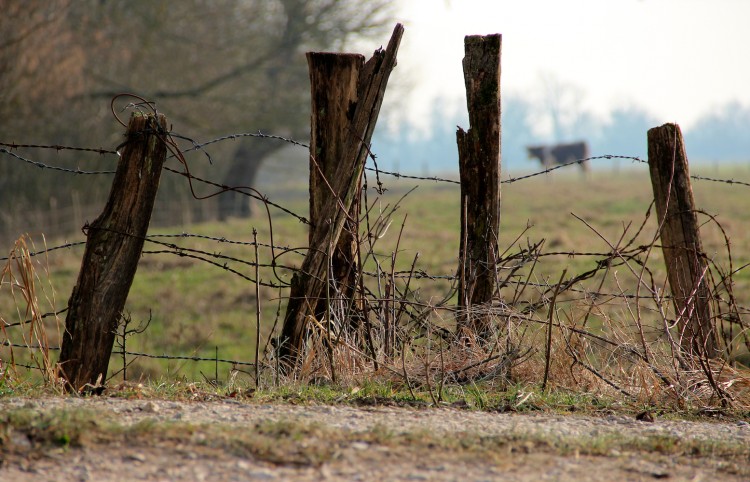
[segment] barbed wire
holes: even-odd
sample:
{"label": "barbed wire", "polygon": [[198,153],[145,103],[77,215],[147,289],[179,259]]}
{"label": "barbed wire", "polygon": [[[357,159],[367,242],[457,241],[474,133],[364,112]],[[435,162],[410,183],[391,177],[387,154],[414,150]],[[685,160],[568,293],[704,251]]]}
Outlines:
{"label": "barbed wire", "polygon": [[[569,166],[581,164],[590,161],[605,159],[624,159],[642,163],[648,163],[638,157],[622,155],[600,155],[576,160],[550,167],[540,171],[534,172],[530,174],[504,180],[501,181],[501,184],[511,184],[523,180],[552,172]],[[408,175],[397,172],[387,171],[378,168],[366,167],[366,170],[381,173],[379,174],[389,175],[396,178],[401,178],[430,181],[450,183],[461,185],[460,181],[453,179],[444,178],[433,176],[424,176]]]}
{"label": "barbed wire", "polygon": [[[225,237],[217,237],[192,233],[184,233],[166,234],[148,234],[145,239],[168,238],[195,238],[230,244],[248,246],[253,246],[257,243],[250,241],[240,241],[229,239]],[[31,252],[26,255],[33,257],[49,253],[58,250],[85,245],[87,241],[78,241],[76,242],[70,242],[57,246]],[[293,247],[280,245],[274,245],[258,242],[258,246],[289,252],[304,256],[303,252],[306,248]],[[0,257],[0,261],[7,261],[13,257],[5,256],[7,257]]]}
{"label": "barbed wire", "polygon": [[398,271],[390,272],[382,271],[379,273],[363,270],[362,274],[373,277],[389,278],[390,277],[402,279],[409,279],[407,278],[418,279],[443,280],[454,281],[458,279],[458,276],[454,275],[432,275],[421,269],[416,269],[413,271],[410,270],[406,271]]}
{"label": "barbed wire", "polygon": [[733,185],[735,184],[750,187],[750,182],[739,181],[732,179],[719,179],[707,177],[696,175],[691,175],[690,177],[697,180],[708,181],[728,184]]}
{"label": "barbed wire", "polygon": [[[152,359],[175,360],[184,360],[200,362],[214,362],[230,364],[240,366],[255,366],[255,362],[242,361],[215,357],[211,358],[188,355],[174,355],[162,354],[160,355],[141,352],[114,350],[111,353],[112,356],[123,356],[121,355],[140,357]],[[0,341],[0,346],[15,348],[34,350],[39,350],[60,351],[62,347],[56,346],[30,345],[10,342],[9,340]],[[30,367],[26,365],[17,365],[27,368],[37,369],[39,367]]]}
{"label": "barbed wire", "polygon": [[289,252],[293,252],[297,254],[304,255],[302,248],[293,248],[289,246],[273,245],[265,243],[250,241],[242,241],[232,240],[225,237],[220,237],[182,232],[184,233],[172,234],[155,234],[146,236],[147,239],[164,238],[195,238],[230,244],[246,246],[256,246],[270,248],[278,250],[285,250]]}
{"label": "barbed wire", "polygon": [[[27,253],[28,257],[34,257],[40,255],[49,253],[57,250],[79,246],[87,244],[85,241],[79,241],[77,242],[73,242],[45,249]],[[8,256],[6,257],[0,257],[0,261],[7,261],[13,258],[17,258],[17,256]]]}
{"label": "barbed wire", "polygon": [[279,135],[265,134],[259,130],[256,132],[250,132],[225,135],[202,143],[193,142],[193,147],[184,150],[183,152],[188,152],[202,149],[207,146],[220,142],[228,140],[234,140],[246,137],[280,140],[290,144],[309,149],[309,145],[299,141]]}
{"label": "barbed wire", "polygon": [[[421,279],[453,281],[457,281],[461,278],[456,275],[431,275],[422,270],[415,270],[412,275],[412,271],[395,271],[392,276],[390,272],[381,272],[379,276],[376,272],[363,271],[363,274],[373,277],[403,279]],[[643,299],[648,297],[641,295],[630,294],[622,292],[618,293],[595,291],[582,288],[568,287],[565,291],[584,294],[592,298],[634,299]],[[516,280],[510,279],[503,282],[509,286],[514,286],[521,285],[548,290],[553,289],[554,285],[550,283],[542,283],[523,280]],[[661,295],[661,300],[670,300],[673,298],[669,295]]]}
{"label": "barbed wire", "polygon": [[[20,322],[8,323],[3,320],[3,324],[0,328],[8,328],[18,326],[23,326],[35,322],[31,318]],[[42,314],[37,318],[44,319],[53,316],[57,317],[57,316],[68,311],[68,307],[63,309],[55,312],[50,312]]]}
{"label": "barbed wire", "polygon": [[[525,175],[502,180],[500,184],[510,184],[542,175],[570,166],[582,164],[589,161],[618,159],[629,160],[638,163],[648,164],[648,161],[636,156],[618,155],[609,154],[579,159],[551,167]],[[388,171],[377,168],[369,167],[365,167],[366,170],[398,178],[440,182],[460,185],[462,183],[456,179],[443,178],[435,176],[420,176],[403,174],[398,172]],[[691,179],[723,183],[733,185],[741,185],[750,187],[750,182],[740,181],[732,179],[723,179],[713,178],[697,175],[691,175]]]}
{"label": "barbed wire", "polygon": [[555,166],[547,168],[543,170],[526,175],[501,181],[504,184],[510,184],[552,172],[569,166],[582,164],[589,161],[600,160],[604,159],[608,160],[615,159],[620,159],[631,160],[635,162],[648,163],[638,157],[621,155],[602,155],[600,156],[595,156],[568,162]]}
{"label": "barbed wire", "polygon": [[124,353],[121,351],[113,351],[111,355],[123,355],[147,358],[152,359],[175,360],[184,360],[200,362],[206,361],[207,362],[214,362],[223,363],[241,366],[255,366],[255,362],[250,362],[220,358],[216,357],[212,358],[195,356],[181,355],[169,355],[165,354],[159,355],[140,352],[125,351]]}
{"label": "barbed wire", "polygon": [[15,158],[21,161],[32,165],[39,168],[47,169],[80,175],[90,175],[113,174],[117,171],[104,170],[102,171],[89,171],[78,169],[71,169],[58,166],[54,166],[37,161],[31,160],[14,153],[4,148],[0,148],[0,153],[6,154]]}
{"label": "barbed wire", "polygon": [[53,346],[45,346],[40,344],[33,346],[26,344],[22,344],[14,343],[8,340],[3,340],[0,344],[0,346],[12,347],[13,348],[21,348],[35,350],[44,350],[59,351],[61,347]]}
{"label": "barbed wire", "polygon": [[387,171],[377,168],[369,167],[365,167],[365,170],[391,176],[397,178],[421,180],[451,183],[460,185],[460,181],[445,178],[435,177],[425,177],[413,175],[409,175],[396,172]]}
{"label": "barbed wire", "polygon": [[28,148],[52,149],[57,151],[66,150],[86,152],[92,152],[100,154],[117,154],[116,151],[100,148],[92,148],[57,145],[26,144],[8,143],[0,142],[0,146],[10,147],[9,149]]}

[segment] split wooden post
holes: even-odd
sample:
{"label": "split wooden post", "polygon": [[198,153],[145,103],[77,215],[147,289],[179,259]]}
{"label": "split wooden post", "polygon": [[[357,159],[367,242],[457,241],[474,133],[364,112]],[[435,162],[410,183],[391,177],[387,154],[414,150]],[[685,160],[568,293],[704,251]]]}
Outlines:
{"label": "split wooden post", "polygon": [[677,124],[667,124],[650,129],[647,134],[648,144],[648,161],[659,225],[662,248],[668,273],[668,278],[678,323],[680,344],[686,353],[714,357],[719,354],[717,339],[711,316],[711,293],[707,282],[708,264],[702,245],[689,173],[687,156],[681,130]]}
{"label": "split wooden post", "polygon": [[350,106],[351,117],[350,130],[346,134],[344,154],[340,161],[339,172],[346,173],[329,180],[331,188],[319,211],[319,218],[327,225],[313,230],[309,249],[300,269],[292,279],[290,295],[278,348],[280,358],[287,369],[294,367],[302,351],[309,317],[314,315],[316,306],[327,283],[326,275],[329,255],[332,246],[336,246],[356,195],[369,150],[370,140],[374,130],[390,74],[396,64],[396,56],[404,30],[402,24],[397,24],[386,50],[379,49],[361,68],[357,82],[356,105]]}
{"label": "split wooden post", "polygon": [[[352,109],[357,103],[357,83],[365,60],[363,55],[319,52],[308,52],[307,57],[311,82],[312,104],[310,158],[310,219],[312,224],[309,234],[310,247],[317,235],[315,230],[324,230],[327,236],[329,227],[323,215],[325,202],[332,196],[331,187],[334,179],[350,174],[342,171],[343,162],[348,137],[351,133]],[[349,211],[350,217],[346,219],[331,260],[332,282],[336,296],[349,305],[356,288],[356,243],[355,238],[357,207],[355,202]],[[320,317],[326,312],[327,297],[321,297],[317,304],[315,316]]]}
{"label": "split wooden post", "polygon": [[67,388],[72,391],[81,391],[105,382],[114,341],[121,316],[138,264],[151,216],[167,149],[162,137],[166,131],[167,122],[165,116],[133,112],[127,130],[127,142],[122,150],[108,200],[103,212],[87,228],[87,242],[77,282],[68,301],[68,308],[59,361],[60,372],[67,382]]}
{"label": "split wooden post", "polygon": [[457,131],[457,138],[461,187],[461,231],[458,306],[467,310],[467,315],[459,318],[460,326],[473,329],[481,335],[487,328],[487,317],[469,315],[469,308],[473,305],[490,302],[495,292],[500,213],[501,133],[501,92],[500,88],[502,35],[497,34],[485,36],[465,36],[465,54],[463,65],[470,125],[468,132],[459,127]]}

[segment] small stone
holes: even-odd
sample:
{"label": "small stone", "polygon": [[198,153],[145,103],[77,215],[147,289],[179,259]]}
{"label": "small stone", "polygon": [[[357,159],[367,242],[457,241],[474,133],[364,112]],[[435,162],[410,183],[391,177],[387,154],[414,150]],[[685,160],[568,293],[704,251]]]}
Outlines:
{"label": "small stone", "polygon": [[159,406],[153,402],[149,401],[141,407],[141,411],[149,413],[157,413],[159,410]]}
{"label": "small stone", "polygon": [[276,475],[269,471],[262,471],[247,472],[248,480],[271,480],[276,479]]}
{"label": "small stone", "polygon": [[644,411],[636,415],[636,420],[644,422],[649,422],[651,423],[655,421],[655,418],[653,414],[648,411]]}
{"label": "small stone", "polygon": [[27,435],[24,433],[19,432],[11,429],[10,437],[10,441],[11,445],[18,449],[31,449],[31,443]]}
{"label": "small stone", "polygon": [[131,453],[133,454],[128,454],[123,457],[124,459],[125,460],[141,462],[145,462],[146,458],[143,454],[139,453]]}

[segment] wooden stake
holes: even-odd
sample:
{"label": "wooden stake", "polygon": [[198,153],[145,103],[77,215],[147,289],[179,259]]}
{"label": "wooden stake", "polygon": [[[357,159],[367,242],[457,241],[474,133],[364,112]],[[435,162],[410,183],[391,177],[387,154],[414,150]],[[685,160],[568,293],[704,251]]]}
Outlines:
{"label": "wooden stake", "polygon": [[107,203],[102,214],[87,227],[87,242],[78,279],[68,302],[68,308],[59,361],[62,376],[66,379],[69,390],[80,391],[106,381],[108,366],[120,318],[135,274],[149,224],[167,149],[163,139],[167,124],[164,116],[133,112],[127,131],[128,141],[122,151]]}
{"label": "wooden stake", "polygon": [[[342,170],[348,136],[351,134],[353,107],[357,105],[357,83],[365,58],[359,54],[342,54],[310,52],[307,56],[311,81],[312,103],[310,158],[310,219],[312,224],[309,235],[310,244],[316,236],[315,230],[328,230],[327,219],[321,216],[326,200],[332,196],[332,180],[350,175]],[[350,209],[332,256],[332,278],[331,283],[337,298],[343,298],[344,305],[349,306],[356,287],[356,244],[355,239],[357,210],[354,204]],[[327,300],[321,296],[314,315],[320,319],[326,312]]]}
{"label": "wooden stake", "polygon": [[314,315],[316,306],[327,283],[326,273],[330,247],[336,246],[346,221],[350,218],[350,210],[356,194],[369,150],[370,140],[374,130],[389,76],[396,64],[396,56],[403,32],[403,26],[397,23],[386,51],[380,49],[361,67],[357,84],[357,103],[350,108],[351,115],[350,130],[346,135],[344,153],[340,163],[340,172],[346,173],[329,180],[332,189],[320,208],[319,218],[328,225],[313,230],[309,250],[300,270],[292,279],[290,296],[279,345],[279,355],[287,369],[295,366],[303,346],[308,317]]}
{"label": "wooden stake", "polygon": [[719,354],[717,339],[713,326],[711,314],[711,296],[707,281],[708,264],[702,245],[688,168],[688,162],[681,130],[677,124],[667,124],[648,130],[648,161],[660,229],[661,242],[677,319],[681,345],[686,353],[714,357]]}
{"label": "wooden stake", "polygon": [[[500,216],[501,128],[501,93],[500,88],[502,35],[497,34],[486,36],[465,36],[465,56],[463,62],[470,126],[468,133],[459,127],[457,133],[461,187],[461,235],[460,258],[459,306],[468,310],[472,305],[490,302],[495,292],[498,237]],[[467,317],[459,318],[460,324],[482,332],[486,329],[488,320],[483,317]]]}

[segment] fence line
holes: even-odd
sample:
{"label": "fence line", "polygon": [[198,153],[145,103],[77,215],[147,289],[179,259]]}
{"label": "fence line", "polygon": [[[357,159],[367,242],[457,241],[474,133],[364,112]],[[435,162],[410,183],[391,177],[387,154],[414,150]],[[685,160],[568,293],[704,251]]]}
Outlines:
{"label": "fence line", "polygon": [[[58,151],[67,150],[98,153],[103,154],[117,154],[117,151],[93,148],[57,145],[18,144],[0,142],[0,146],[10,147],[11,150],[0,148],[0,153],[9,155],[35,167],[82,175],[115,174],[115,170],[95,171],[89,171],[66,168],[32,160],[14,153],[11,149],[26,148],[49,149]],[[510,184],[547,174],[560,169],[585,163],[590,161],[619,159],[647,164],[647,161],[637,156],[606,154],[571,161],[520,176],[502,180],[501,184]],[[290,144],[305,148],[310,147],[303,142],[277,135],[263,133],[259,131],[255,133],[243,133],[226,135],[198,144],[181,152],[188,152],[198,150],[218,142],[246,137],[281,140]],[[365,167],[366,171],[389,176],[399,179],[407,179],[429,181],[460,185],[460,181],[436,176],[421,176],[385,170],[377,167]],[[731,179],[723,179],[690,174],[691,179],[750,187],[750,182]],[[220,183],[199,178],[191,175],[190,178],[220,188],[231,188]],[[241,188],[237,188],[240,193],[261,201],[268,201],[257,194],[244,192]],[[184,172],[165,166],[164,169],[176,174],[186,176]],[[269,202],[274,207],[281,208],[281,206]],[[167,158],[175,158],[175,154],[170,154]],[[296,217],[301,218],[293,213],[288,213]],[[376,157],[371,152],[370,157]]]}
{"label": "fence line", "polygon": [[[239,241],[220,237],[182,232],[173,234],[152,234],[145,236],[147,241],[163,245],[173,251],[145,251],[144,254],[161,254],[166,253],[208,262],[250,281],[254,280],[224,265],[204,259],[197,255],[202,255],[236,262],[253,267],[255,263],[237,258],[183,247],[173,244],[156,242],[154,238],[198,238],[223,243],[245,246],[254,246],[256,242]],[[510,184],[552,172],[562,168],[593,160],[610,159],[627,159],[641,163],[647,162],[638,157],[619,155],[601,155],[573,161],[529,174],[501,181]],[[265,134],[258,132],[226,135],[194,146],[190,149],[197,149],[219,142],[249,136],[280,140],[304,147],[307,145],[281,136]],[[63,149],[104,154],[111,154],[116,152],[101,149],[56,145],[14,144],[0,143],[2,146],[62,150]],[[108,174],[115,171],[82,171],[53,166],[21,157],[1,147],[0,153],[5,153],[35,166],[75,174]],[[409,278],[453,281],[459,278],[455,275],[435,275],[419,269],[412,273],[406,272],[397,272],[392,275],[397,278]],[[436,177],[426,177],[414,176],[372,168],[365,168],[369,171],[400,178],[461,184],[458,181]],[[539,253],[539,256],[602,257],[610,256],[612,253],[565,251]],[[691,174],[691,179],[750,187],[750,183],[732,179],[720,179]],[[85,241],[63,243],[65,244],[27,253],[31,257],[63,249],[85,245]],[[269,201],[265,198],[251,193],[241,193],[268,203],[305,223],[310,223],[307,219],[294,213],[282,206]],[[293,248],[288,246],[257,243],[258,246],[301,255],[306,248]],[[190,175],[192,179],[218,187],[227,187],[215,182]],[[277,267],[296,271],[294,267],[275,264],[259,264],[260,267]],[[276,288],[288,286],[288,284],[278,285],[269,283],[265,286]],[[166,170],[185,176],[188,174],[165,167]],[[364,271],[367,276],[379,276],[375,273]],[[0,261],[7,261],[12,257],[2,256]]]}
{"label": "fence line", "polygon": [[[182,233],[145,235],[144,241],[162,246],[166,249],[146,250],[143,254],[170,254],[207,263],[254,283],[276,289],[288,288],[290,284],[277,277],[279,283],[255,279],[230,266],[232,262],[248,267],[258,267],[287,270],[298,274],[298,268],[277,263],[278,258],[286,254],[304,255],[307,248],[282,246],[272,243],[262,243],[227,239],[223,237],[182,232]],[[504,286],[531,287],[539,290],[541,298],[528,306],[528,310],[540,309],[547,301],[544,294],[560,288],[565,291],[582,295],[567,301],[578,299],[590,300],[603,299],[642,300],[650,297],[623,291],[616,293],[572,286],[595,275],[607,267],[607,263],[620,258],[624,259],[646,254],[649,249],[663,247],[655,243],[634,247],[627,251],[614,249],[610,252],[553,251],[532,253],[535,259],[553,256],[580,257],[598,257],[595,269],[562,281],[560,285],[509,278],[504,281]],[[180,239],[195,238],[222,244],[241,246],[256,246],[271,249],[273,262],[266,263],[199,249],[181,246],[160,239]],[[362,270],[362,275],[372,277],[387,283],[398,279],[406,282],[406,288],[398,295],[403,297],[399,301],[394,298],[393,303],[408,303],[414,306],[421,306],[417,300],[407,301],[410,280],[422,280],[456,282],[461,278],[456,274],[431,274],[422,269],[415,268],[410,271],[382,270],[375,272]],[[303,223],[310,224],[308,220],[282,205],[271,202],[264,195],[247,191],[242,188],[234,188],[175,169],[164,167],[167,171],[225,190],[232,189],[279,209]],[[111,352],[115,355],[168,360],[183,360],[222,363],[240,366],[255,366],[254,362],[194,356],[164,354],[160,355],[122,350]],[[648,163],[637,157],[614,155],[603,155],[582,159],[501,181],[505,184],[515,183],[587,161],[614,159],[627,159],[637,163]],[[52,166],[16,154],[5,148],[0,148],[0,152],[32,166],[73,174],[108,174],[114,171],[89,171]],[[201,150],[207,145],[244,136],[282,140],[305,148],[303,143],[279,136],[265,134],[258,132],[225,136],[200,144],[195,143],[189,150]],[[367,171],[399,178],[454,184],[461,184],[457,181],[436,177],[422,177],[381,170],[377,166]],[[48,145],[0,144],[15,149],[23,147],[29,148],[84,151],[111,155],[114,151]],[[748,182],[691,175],[692,179],[729,185],[750,186]],[[26,254],[31,257],[85,244],[84,242],[71,242]],[[373,303],[388,303],[389,299],[372,291],[369,301]],[[2,346],[17,348],[39,349],[39,347],[17,344],[4,340]],[[5,324],[0,329],[27,325],[31,320]],[[67,310],[41,315],[41,319],[62,314]],[[500,266],[500,272],[507,271],[513,272],[514,266]],[[736,307],[737,314],[745,314],[748,310],[743,307]],[[673,297],[659,295],[659,301],[671,301]],[[425,309],[447,309],[426,303]],[[729,273],[729,278],[745,267],[744,266]],[[7,262],[15,257],[7,256],[0,259]],[[329,301],[343,301],[333,295]],[[47,348],[54,351],[60,347],[51,346]],[[368,153],[374,160],[375,154]]]}
{"label": "fence line", "polygon": [[80,175],[114,174],[116,171],[86,171],[78,169],[72,169],[49,165],[38,161],[34,161],[16,154],[4,148],[0,148],[0,152],[11,156],[19,160],[39,168],[48,169]]}
{"label": "fence line", "polygon": [[[183,360],[199,362],[215,362],[241,366],[255,366],[255,362],[251,362],[219,358],[215,357],[213,358],[185,355],[173,355],[163,354],[159,355],[141,352],[112,350],[112,356],[122,356],[122,355],[147,358],[151,359],[174,360]],[[13,343],[7,340],[0,341],[0,346],[23,349],[34,350],[41,350],[60,351],[62,347],[56,346],[32,346],[24,344]],[[23,365],[18,365],[27,368],[38,369],[38,367]]]}
{"label": "fence line", "polygon": [[[164,234],[148,234],[144,240],[151,241],[157,238],[195,238],[208,240],[222,243],[245,246],[255,246],[264,247],[291,252],[302,255],[299,251],[303,248],[293,248],[289,246],[273,245],[267,243],[257,242],[232,240],[225,237],[217,237],[199,234],[182,232],[184,233]],[[85,241],[79,241],[75,242],[69,242],[61,245],[26,253],[28,256],[33,257],[52,252],[57,250],[85,245]],[[6,261],[12,258],[5,255],[5,257],[0,257],[0,261]],[[175,249],[183,249],[176,245],[173,245]]]}

